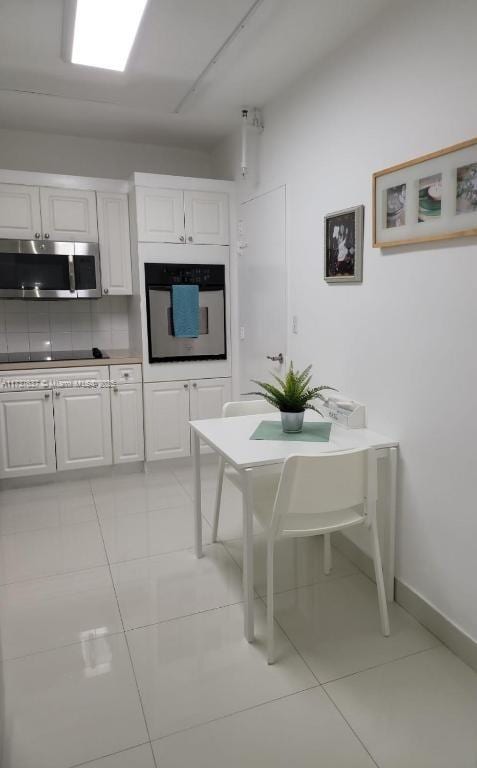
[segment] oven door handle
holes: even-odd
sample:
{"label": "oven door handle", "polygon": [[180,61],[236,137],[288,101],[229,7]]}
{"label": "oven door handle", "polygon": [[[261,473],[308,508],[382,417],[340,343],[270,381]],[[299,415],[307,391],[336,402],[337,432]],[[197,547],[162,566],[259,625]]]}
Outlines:
{"label": "oven door handle", "polygon": [[68,256],[69,281],[70,287],[70,292],[75,294],[76,290],[75,278],[74,261],[74,255],[70,253]]}

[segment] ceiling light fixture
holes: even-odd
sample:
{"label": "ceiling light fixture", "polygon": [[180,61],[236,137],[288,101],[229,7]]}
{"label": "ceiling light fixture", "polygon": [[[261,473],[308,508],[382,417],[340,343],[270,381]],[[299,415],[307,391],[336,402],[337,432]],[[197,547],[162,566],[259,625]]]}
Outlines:
{"label": "ceiling light fixture", "polygon": [[76,0],[76,6],[71,63],[117,71],[124,71],[148,0]]}

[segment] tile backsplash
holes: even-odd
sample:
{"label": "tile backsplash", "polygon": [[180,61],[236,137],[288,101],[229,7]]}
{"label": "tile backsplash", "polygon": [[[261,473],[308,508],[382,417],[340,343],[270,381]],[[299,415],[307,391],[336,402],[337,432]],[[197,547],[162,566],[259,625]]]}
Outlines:
{"label": "tile backsplash", "polygon": [[103,350],[129,348],[128,298],[123,296],[113,297],[106,296],[99,299],[79,299],[50,301],[44,300],[0,300],[0,352],[18,353],[27,352],[84,350],[96,346]]}

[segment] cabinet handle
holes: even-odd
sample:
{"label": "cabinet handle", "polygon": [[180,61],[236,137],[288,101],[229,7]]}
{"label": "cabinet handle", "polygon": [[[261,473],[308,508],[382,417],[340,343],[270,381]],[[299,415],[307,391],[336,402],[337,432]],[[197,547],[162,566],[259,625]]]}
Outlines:
{"label": "cabinet handle", "polygon": [[192,236],[188,236],[188,240],[189,242],[193,242],[193,238]]}
{"label": "cabinet handle", "polygon": [[184,389],[188,389],[189,387],[190,386],[186,383],[183,385]]}
{"label": "cabinet handle", "polygon": [[128,379],[130,374],[128,373],[130,372],[124,372],[124,374],[123,374],[125,379]]}
{"label": "cabinet handle", "polygon": [[113,389],[114,393],[118,393],[118,391],[119,391],[117,386],[114,386]]}
{"label": "cabinet handle", "polygon": [[197,382],[193,382],[193,385],[192,383],[193,388],[197,388]]}
{"label": "cabinet handle", "polygon": [[179,238],[180,242],[184,242],[185,241],[185,237],[182,235],[180,235]]}
{"label": "cabinet handle", "polygon": [[35,234],[35,238],[38,239],[40,239],[41,235],[41,233],[40,232],[36,232]]}
{"label": "cabinet handle", "polygon": [[44,237],[45,239],[49,239],[50,238],[50,234],[48,233],[44,233]]}
{"label": "cabinet handle", "polygon": [[103,294],[107,295],[109,293],[109,289],[105,287],[103,289]]}
{"label": "cabinet handle", "polygon": [[48,393],[47,391],[44,395],[44,397],[47,401],[49,399],[50,395],[49,391]]}
{"label": "cabinet handle", "polygon": [[60,392],[58,391],[55,392],[55,397],[58,398],[60,397]]}

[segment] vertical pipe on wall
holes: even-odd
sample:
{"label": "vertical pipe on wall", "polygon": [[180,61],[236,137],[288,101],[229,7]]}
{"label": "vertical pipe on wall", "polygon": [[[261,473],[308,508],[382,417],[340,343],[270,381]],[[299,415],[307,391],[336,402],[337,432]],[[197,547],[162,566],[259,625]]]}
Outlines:
{"label": "vertical pipe on wall", "polygon": [[241,175],[245,178],[247,174],[247,142],[248,110],[243,108],[242,113],[242,123],[241,144],[242,148],[241,155]]}

